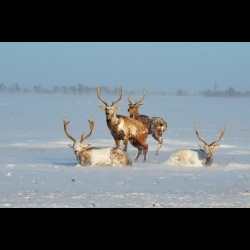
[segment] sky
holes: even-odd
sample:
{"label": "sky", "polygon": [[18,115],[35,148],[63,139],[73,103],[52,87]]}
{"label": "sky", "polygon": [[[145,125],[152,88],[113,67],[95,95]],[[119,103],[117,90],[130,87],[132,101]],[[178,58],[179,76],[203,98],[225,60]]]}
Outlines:
{"label": "sky", "polygon": [[241,91],[250,91],[250,42],[244,42],[0,42],[0,82],[9,85],[17,83],[22,87],[32,87],[38,85],[50,88],[54,86],[73,85],[81,84],[91,86],[99,85],[112,87],[123,86],[128,90],[140,91],[144,88],[148,91],[163,91],[169,93],[174,93],[178,90],[184,90],[190,93],[196,93],[209,89],[214,90],[216,84],[218,90],[223,91],[231,87]]}

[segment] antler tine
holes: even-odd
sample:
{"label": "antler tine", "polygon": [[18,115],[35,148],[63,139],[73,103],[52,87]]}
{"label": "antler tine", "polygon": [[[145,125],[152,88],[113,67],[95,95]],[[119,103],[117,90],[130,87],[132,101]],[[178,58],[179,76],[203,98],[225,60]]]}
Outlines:
{"label": "antler tine", "polygon": [[107,106],[109,105],[101,98],[100,93],[100,87],[97,87],[97,95],[100,101],[102,102]]}
{"label": "antler tine", "polygon": [[[134,105],[135,104],[138,104],[142,102],[146,96],[146,92],[144,89],[144,93],[142,97],[141,95],[141,99],[139,101],[135,101]],[[128,102],[131,104],[133,104],[130,98],[130,93],[128,96]]]}
{"label": "antler tine", "polygon": [[136,100],[136,104],[137,104],[141,103],[144,99],[146,95],[146,91],[144,89],[144,93],[140,100],[137,102]]}
{"label": "antler tine", "polygon": [[130,104],[133,104],[130,97],[131,94],[129,92],[127,99]]}
{"label": "antler tine", "polygon": [[81,141],[81,143],[89,137],[90,137],[93,132],[94,128],[94,118],[90,119],[92,120],[88,120],[90,129],[90,131],[85,137],[84,134],[82,134],[81,139],[80,143]]}
{"label": "antler tine", "polygon": [[114,105],[121,100],[123,92],[122,87],[120,89],[120,95],[118,99],[119,100],[113,101],[112,105]]}
{"label": "antler tine", "polygon": [[227,125],[225,125],[225,127],[222,131],[220,128],[220,134],[219,138],[210,144],[211,145],[212,145],[220,141],[224,135],[227,128]]}
{"label": "antler tine", "polygon": [[197,136],[199,140],[200,140],[206,145],[208,145],[203,138],[199,136],[199,129],[197,126],[196,128],[194,124],[194,129]]}
{"label": "antler tine", "polygon": [[63,121],[65,134],[73,141],[76,142],[76,139],[70,135],[68,131],[67,132],[67,127],[70,122],[65,120],[65,118]]}

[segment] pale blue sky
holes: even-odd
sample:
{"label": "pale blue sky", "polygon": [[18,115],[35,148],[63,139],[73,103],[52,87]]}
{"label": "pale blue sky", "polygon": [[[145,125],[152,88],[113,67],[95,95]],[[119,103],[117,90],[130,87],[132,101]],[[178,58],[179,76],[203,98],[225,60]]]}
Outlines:
{"label": "pale blue sky", "polygon": [[179,89],[192,93],[214,88],[216,82],[219,90],[224,90],[231,86],[241,91],[250,90],[250,42],[244,42],[0,42],[0,82],[9,85],[17,82],[22,87],[30,87],[39,85],[50,88],[54,86],[75,85],[79,83],[90,86],[105,85],[110,87],[121,86],[128,90],[139,90],[175,92]]}

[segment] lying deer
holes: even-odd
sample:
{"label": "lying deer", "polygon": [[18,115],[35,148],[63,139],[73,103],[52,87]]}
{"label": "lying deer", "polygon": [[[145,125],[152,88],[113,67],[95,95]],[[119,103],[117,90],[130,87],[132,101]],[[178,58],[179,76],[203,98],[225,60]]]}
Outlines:
{"label": "lying deer", "polygon": [[115,141],[116,146],[117,150],[120,146],[120,142],[122,139],[124,147],[123,149],[125,152],[127,151],[128,141],[138,150],[137,154],[135,158],[136,162],[143,151],[144,157],[144,161],[146,161],[148,150],[148,144],[146,143],[148,132],[147,128],[141,122],[131,118],[124,116],[120,115],[116,115],[116,111],[120,109],[114,105],[121,100],[122,96],[122,87],[120,90],[120,94],[119,98],[115,101],[114,100],[110,106],[101,98],[100,93],[100,89],[98,86],[97,91],[97,95],[99,99],[105,106],[101,106],[98,108],[102,111],[105,111],[107,125]]}
{"label": "lying deer", "polygon": [[143,104],[141,103],[144,99],[146,95],[144,91],[144,94],[139,101],[132,102],[129,94],[128,97],[129,107],[128,111],[130,115],[131,118],[141,121],[146,127],[148,130],[148,134],[152,134],[152,136],[157,142],[158,140],[158,147],[156,151],[156,155],[158,155],[160,149],[163,143],[163,134],[164,132],[167,128],[167,122],[163,119],[160,117],[151,117],[144,115],[140,115],[139,113],[139,109]]}
{"label": "lying deer", "polygon": [[84,142],[92,133],[94,129],[94,120],[92,119],[89,123],[90,129],[90,131],[85,137],[83,133],[81,139],[78,143],[75,138],[70,135],[67,129],[67,127],[69,123],[69,121],[63,120],[65,134],[74,142],[73,145],[69,145],[73,150],[76,156],[76,158],[79,164],[83,166],[91,166],[89,165],[96,166],[129,166],[133,165],[127,153],[125,152],[121,149],[115,149],[112,147],[103,147],[101,148],[93,147],[92,148],[90,144],[85,144]]}
{"label": "lying deer", "polygon": [[224,135],[225,132],[227,127],[226,127],[222,130],[220,130],[220,135],[218,139],[213,142],[209,144],[202,138],[200,137],[199,132],[199,128],[198,128],[194,126],[194,129],[197,136],[199,140],[203,142],[203,145],[197,144],[201,148],[199,149],[181,149],[174,152],[170,157],[170,162],[174,164],[182,165],[186,165],[207,166],[211,166],[213,162],[213,154],[214,150],[219,148],[221,146],[217,144],[216,143],[220,141]]}

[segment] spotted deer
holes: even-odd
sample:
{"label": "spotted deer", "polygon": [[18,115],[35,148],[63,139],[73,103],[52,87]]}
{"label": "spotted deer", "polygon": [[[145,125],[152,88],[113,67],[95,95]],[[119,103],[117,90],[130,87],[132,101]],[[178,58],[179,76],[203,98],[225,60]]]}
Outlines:
{"label": "spotted deer", "polygon": [[146,115],[140,115],[139,113],[139,109],[143,104],[141,103],[144,99],[146,95],[145,91],[144,94],[139,101],[132,102],[129,94],[127,100],[128,98],[129,107],[128,111],[130,115],[131,118],[141,121],[146,127],[148,130],[148,134],[151,134],[153,138],[157,141],[158,141],[158,147],[156,151],[156,155],[158,155],[161,147],[163,143],[163,133],[166,131],[168,123],[162,118],[160,117],[150,117]]}
{"label": "spotted deer", "polygon": [[67,129],[68,125],[70,122],[64,119],[63,122],[65,134],[73,141],[73,145],[69,145],[73,150],[75,154],[78,163],[83,166],[131,166],[132,163],[127,153],[121,149],[115,149],[112,147],[91,147],[91,144],[85,144],[84,141],[89,138],[92,133],[94,129],[94,119],[89,120],[90,131],[85,137],[83,133],[79,142],[73,137],[70,134]]}
{"label": "spotted deer", "polygon": [[143,153],[145,162],[147,158],[148,148],[148,144],[146,143],[148,132],[147,128],[140,121],[124,116],[116,114],[116,111],[120,109],[120,107],[114,106],[121,100],[123,93],[122,88],[120,88],[120,94],[119,98],[110,105],[101,98],[100,93],[101,90],[98,86],[97,91],[97,96],[99,99],[105,106],[99,106],[100,111],[105,111],[107,125],[115,141],[116,148],[120,148],[120,141],[123,140],[123,149],[126,153],[128,145],[128,140],[138,151],[135,158],[135,161],[138,161],[139,156]]}
{"label": "spotted deer", "polygon": [[203,143],[202,145],[198,144],[199,148],[201,149],[181,149],[174,152],[170,157],[170,163],[176,164],[179,165],[184,165],[205,166],[211,166],[213,162],[213,154],[214,150],[219,148],[220,146],[221,145],[215,143],[219,142],[222,138],[226,130],[227,126],[225,124],[225,128],[222,130],[220,130],[220,136],[213,142],[209,144],[199,135],[199,128],[194,126],[194,129],[196,134],[198,138]]}

